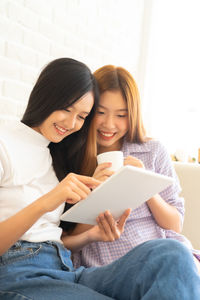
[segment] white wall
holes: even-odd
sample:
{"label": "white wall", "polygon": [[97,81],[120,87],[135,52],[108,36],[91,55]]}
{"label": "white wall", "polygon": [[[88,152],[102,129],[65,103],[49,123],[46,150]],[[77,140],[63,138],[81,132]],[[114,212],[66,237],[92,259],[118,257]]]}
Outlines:
{"label": "white wall", "polygon": [[82,61],[88,65],[93,71],[97,68],[105,64],[113,64],[120,65],[128,69],[136,79],[139,73],[139,64],[141,40],[143,21],[144,0],[31,0],[0,0],[0,120],[11,118],[17,118],[21,117],[27,102],[29,94],[36,79],[43,66],[51,60],[60,57],[71,57]]}

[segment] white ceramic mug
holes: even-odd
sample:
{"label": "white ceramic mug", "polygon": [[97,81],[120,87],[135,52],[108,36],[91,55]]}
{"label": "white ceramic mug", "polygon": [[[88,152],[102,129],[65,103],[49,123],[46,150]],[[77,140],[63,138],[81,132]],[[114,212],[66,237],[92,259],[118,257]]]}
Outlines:
{"label": "white ceramic mug", "polygon": [[98,164],[109,162],[113,163],[111,164],[113,165],[109,168],[108,169],[112,171],[116,171],[122,167],[124,162],[123,152],[121,151],[109,151],[111,152],[106,152],[102,153],[97,156],[97,160]]}

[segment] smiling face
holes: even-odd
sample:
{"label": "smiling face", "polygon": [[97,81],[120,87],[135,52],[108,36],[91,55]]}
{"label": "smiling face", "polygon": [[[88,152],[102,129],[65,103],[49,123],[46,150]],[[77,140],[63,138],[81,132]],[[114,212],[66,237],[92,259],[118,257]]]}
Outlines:
{"label": "smiling face", "polygon": [[81,98],[73,104],[64,110],[59,110],[55,111],[51,114],[49,116],[45,121],[38,126],[33,128],[35,130],[40,133],[45,137],[51,142],[57,143],[63,140],[67,136],[81,129],[84,123],[85,119],[88,115],[93,107],[94,101],[93,92],[88,92]]}
{"label": "smiling face", "polygon": [[100,97],[99,107],[98,107],[95,120],[96,120],[97,139],[98,149],[98,153],[106,151],[120,150],[122,145],[122,139],[128,130],[128,116],[127,105],[120,91],[105,91]]}

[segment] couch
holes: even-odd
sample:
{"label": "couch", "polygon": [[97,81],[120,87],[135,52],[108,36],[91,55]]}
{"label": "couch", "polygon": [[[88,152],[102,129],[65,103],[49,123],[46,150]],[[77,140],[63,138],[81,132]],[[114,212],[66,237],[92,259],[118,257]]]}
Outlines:
{"label": "couch", "polygon": [[195,249],[200,249],[200,164],[193,163],[174,162],[174,166],[177,174],[179,178],[182,189],[181,195],[185,198],[185,215],[183,229],[182,233],[190,240],[192,244]]}

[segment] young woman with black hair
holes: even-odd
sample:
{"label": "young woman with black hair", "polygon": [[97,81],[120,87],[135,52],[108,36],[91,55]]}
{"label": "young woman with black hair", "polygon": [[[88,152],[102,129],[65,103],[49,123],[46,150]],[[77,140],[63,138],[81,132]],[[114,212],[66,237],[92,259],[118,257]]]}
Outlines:
{"label": "young woman with black hair", "polygon": [[[69,252],[64,246],[71,245],[69,249],[81,246],[93,241],[93,235],[81,234],[79,238],[66,236],[61,240],[62,229],[58,225],[65,203],[75,203],[85,198],[90,192],[90,188],[94,188],[99,184],[98,180],[90,177],[78,175],[70,172],[81,171],[81,160],[87,159],[85,142],[88,128],[98,98],[95,79],[88,68],[82,63],[72,59],[62,58],[49,63],[41,73],[32,91],[27,108],[21,122],[8,122],[0,126],[0,265],[0,298],[5,300],[16,299],[20,300],[91,299],[155,299],[199,299],[200,293],[200,280],[193,267],[191,255],[184,246],[175,241],[158,240],[145,243],[139,246],[120,259],[105,267],[74,269]],[[112,216],[105,215],[105,225],[112,229]]]}

